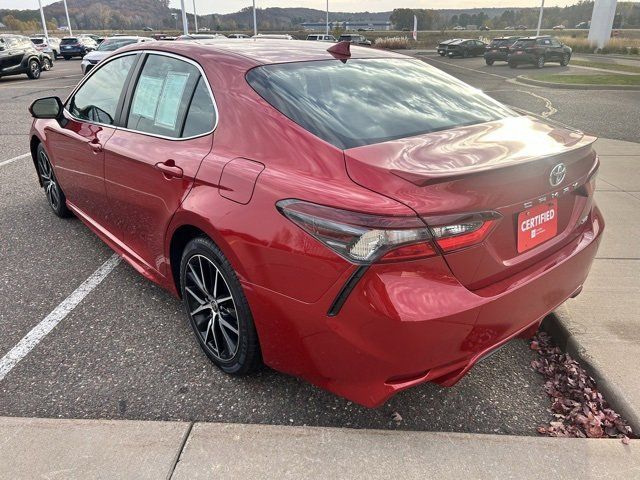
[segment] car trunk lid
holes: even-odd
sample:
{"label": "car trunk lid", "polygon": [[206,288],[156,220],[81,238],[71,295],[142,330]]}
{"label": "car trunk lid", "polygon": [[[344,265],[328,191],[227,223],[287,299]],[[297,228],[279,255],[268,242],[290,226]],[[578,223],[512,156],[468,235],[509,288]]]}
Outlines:
{"label": "car trunk lid", "polygon": [[[578,235],[577,228],[592,200],[582,187],[596,167],[597,159],[591,145],[596,138],[569,129],[550,125],[529,117],[523,116],[457,128],[345,150],[346,167],[351,178],[358,184],[399,201],[413,208],[432,228],[447,218],[480,212],[497,212],[500,218],[480,243],[443,254],[457,278],[470,289],[478,289],[514,274],[559,249]],[[557,234],[540,244],[524,250],[518,246],[519,214],[529,208],[536,215],[536,206],[556,203]],[[550,183],[551,172],[559,163],[565,166],[565,178],[555,186]]]}

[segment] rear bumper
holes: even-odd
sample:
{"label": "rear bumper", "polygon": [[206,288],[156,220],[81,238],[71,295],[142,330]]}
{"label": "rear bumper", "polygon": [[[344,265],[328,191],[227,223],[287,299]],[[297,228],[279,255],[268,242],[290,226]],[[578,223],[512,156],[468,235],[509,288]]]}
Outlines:
{"label": "rear bumper", "polygon": [[567,245],[543,261],[511,277],[476,291],[469,291],[455,279],[442,259],[438,257],[419,261],[394,264],[381,264],[370,267],[351,293],[338,315],[329,318],[326,312],[345,279],[317,303],[305,304],[250,284],[244,285],[257,325],[265,362],[276,369],[299,376],[325,389],[368,407],[378,407],[399,391],[427,381],[450,387],[469,371],[475,363],[513,338],[529,334],[537,328],[542,318],[579,290],[584,282],[597,251],[604,225],[600,212],[595,206],[580,233]]}
{"label": "rear bumper", "polygon": [[518,64],[526,63],[529,64],[537,64],[537,56],[533,54],[508,54],[508,62]]}
{"label": "rear bumper", "polygon": [[69,57],[80,57],[84,56],[87,52],[83,49],[74,49],[70,50],[62,49],[60,53],[62,56]]}
{"label": "rear bumper", "polygon": [[507,61],[507,53],[501,52],[494,52],[488,51],[484,53],[484,57],[486,60],[501,61]]}

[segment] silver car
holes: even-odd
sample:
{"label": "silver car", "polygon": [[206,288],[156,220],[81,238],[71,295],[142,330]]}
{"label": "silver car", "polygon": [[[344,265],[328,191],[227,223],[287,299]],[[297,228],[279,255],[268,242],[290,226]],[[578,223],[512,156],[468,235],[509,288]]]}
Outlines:
{"label": "silver car", "polygon": [[82,73],[86,75],[92,68],[116,50],[127,45],[144,42],[153,41],[155,40],[149,37],[133,36],[116,36],[107,38],[100,44],[96,50],[87,54],[82,58],[81,67]]}

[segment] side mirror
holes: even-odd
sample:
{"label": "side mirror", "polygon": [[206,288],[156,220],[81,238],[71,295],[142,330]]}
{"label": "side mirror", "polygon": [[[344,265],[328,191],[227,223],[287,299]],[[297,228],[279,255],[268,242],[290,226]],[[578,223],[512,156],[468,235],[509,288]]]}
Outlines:
{"label": "side mirror", "polygon": [[59,119],[63,110],[63,105],[59,97],[46,97],[35,100],[30,106],[29,109],[32,117],[40,119]]}

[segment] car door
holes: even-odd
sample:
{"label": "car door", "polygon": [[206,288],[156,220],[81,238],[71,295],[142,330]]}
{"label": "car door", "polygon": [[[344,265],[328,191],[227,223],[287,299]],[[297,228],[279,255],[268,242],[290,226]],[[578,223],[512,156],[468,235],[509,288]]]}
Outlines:
{"label": "car door", "polygon": [[551,38],[550,41],[550,48],[553,52],[553,57],[554,61],[559,61],[562,59],[563,55],[563,50],[562,45],[559,40],[555,38]]}
{"label": "car door", "polygon": [[163,273],[164,257],[164,236],[173,215],[190,190],[201,162],[211,150],[216,113],[211,92],[203,72],[197,64],[184,58],[158,53],[148,54],[125,103],[128,113],[123,119],[123,128],[116,131],[105,146],[105,174],[107,193],[113,210],[117,216],[125,245],[148,267]]}
{"label": "car door", "polygon": [[554,55],[553,50],[549,47],[551,47],[551,43],[549,39],[548,38],[544,38],[542,39],[538,39],[537,43],[539,48],[542,52],[544,54],[545,58],[546,61],[550,61],[554,59]]}
{"label": "car door", "polygon": [[476,41],[476,47],[475,54],[478,55],[483,55],[485,51],[486,44],[484,42],[480,41]]}
{"label": "car door", "polygon": [[5,63],[4,68],[9,71],[15,70],[21,66],[25,51],[24,43],[19,38],[15,37],[16,38],[9,38],[6,40],[7,48],[6,50],[7,54],[4,63]]}
{"label": "car door", "polygon": [[51,146],[50,154],[54,156],[53,161],[57,177],[70,203],[96,225],[119,237],[118,229],[112,220],[107,200],[104,179],[104,146],[115,130],[115,123],[125,95],[125,88],[139,55],[133,53],[117,57],[103,64],[77,88],[67,102],[64,112],[64,120],[47,128],[47,143]]}

